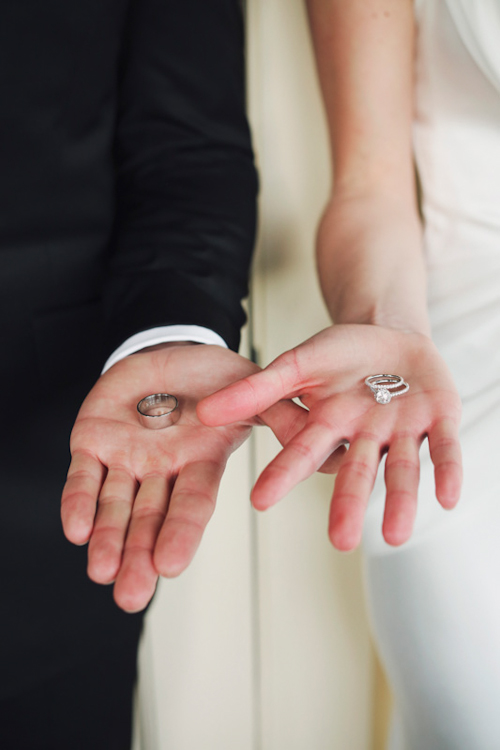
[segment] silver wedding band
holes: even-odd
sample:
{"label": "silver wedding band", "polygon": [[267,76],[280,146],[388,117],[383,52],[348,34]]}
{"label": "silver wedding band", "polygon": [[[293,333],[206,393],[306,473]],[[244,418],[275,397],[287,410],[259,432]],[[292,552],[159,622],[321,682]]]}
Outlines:
{"label": "silver wedding band", "polygon": [[380,374],[367,377],[364,382],[371,390],[377,403],[384,405],[390,403],[393,397],[399,396],[408,392],[410,386],[401,376],[388,374]]}
{"label": "silver wedding band", "polygon": [[180,414],[178,401],[176,397],[170,394],[160,393],[146,396],[137,405],[137,409],[140,421],[143,426],[149,429],[161,429],[173,425],[179,418]]}

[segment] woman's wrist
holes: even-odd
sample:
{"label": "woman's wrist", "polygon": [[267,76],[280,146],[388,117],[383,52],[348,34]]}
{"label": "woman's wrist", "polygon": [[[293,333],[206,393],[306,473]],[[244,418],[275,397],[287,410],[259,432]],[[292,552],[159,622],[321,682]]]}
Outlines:
{"label": "woman's wrist", "polygon": [[353,323],[372,324],[405,331],[412,331],[430,335],[426,296],[426,275],[422,239],[422,228],[416,207],[408,199],[391,192],[381,190],[374,194],[348,195],[336,192],[325,210],[318,230],[317,245],[317,259],[320,282],[326,304],[335,323]]}
{"label": "woman's wrist", "polygon": [[344,313],[341,311],[335,315],[332,315],[332,321],[335,325],[346,324],[371,325],[379,327],[391,329],[405,333],[416,333],[424,335],[428,337],[431,335],[429,317],[425,314],[420,315],[410,314],[408,310],[403,311],[391,308],[380,303],[379,308],[374,304],[371,309],[356,311],[349,310]]}

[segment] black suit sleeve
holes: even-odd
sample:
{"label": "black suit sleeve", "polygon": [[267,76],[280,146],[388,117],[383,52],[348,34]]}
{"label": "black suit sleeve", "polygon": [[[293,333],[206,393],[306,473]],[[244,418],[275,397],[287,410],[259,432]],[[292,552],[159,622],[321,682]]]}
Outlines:
{"label": "black suit sleeve", "polygon": [[238,0],[138,0],[132,3],[124,41],[119,89],[115,151],[117,183],[116,188],[116,224],[104,299],[110,352],[132,334],[156,326],[181,323],[202,325],[219,333],[233,350],[238,348],[240,328],[245,319],[240,300],[247,294],[248,272],[254,240],[257,181],[244,105],[244,72],[242,19]]}

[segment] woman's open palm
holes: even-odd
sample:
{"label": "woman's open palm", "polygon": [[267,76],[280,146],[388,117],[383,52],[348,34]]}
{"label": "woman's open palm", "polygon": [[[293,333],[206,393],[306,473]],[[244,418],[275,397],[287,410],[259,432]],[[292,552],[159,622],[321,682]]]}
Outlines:
{"label": "woman's open palm", "polygon": [[[299,397],[309,411],[305,426],[290,439],[275,459],[264,469],[253,490],[252,503],[259,509],[265,509],[277,502],[298,483],[325,465],[338,472],[331,505],[329,535],[334,545],[341,550],[353,549],[360,542],[364,514],[382,456],[388,452],[385,470],[386,498],[383,532],[386,542],[396,545],[405,542],[411,534],[416,511],[419,476],[419,448],[426,436],[435,470],[436,497],[443,507],[452,508],[459,499],[462,474],[458,429],[461,411],[460,400],[447,367],[431,340],[427,336],[368,325],[349,324],[330,327],[279,357],[265,369],[225,388],[201,402],[197,409],[201,421],[208,425],[227,424],[259,414],[281,399]],[[381,373],[401,375],[410,385],[410,391],[385,405],[377,403],[364,381],[367,376]]]}

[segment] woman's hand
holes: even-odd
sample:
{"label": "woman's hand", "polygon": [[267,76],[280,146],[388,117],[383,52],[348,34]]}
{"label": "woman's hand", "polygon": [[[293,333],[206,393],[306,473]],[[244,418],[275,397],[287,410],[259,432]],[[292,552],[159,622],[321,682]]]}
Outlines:
{"label": "woman's hand", "polygon": [[[252,492],[252,502],[257,509],[265,509],[276,503],[298,483],[319,469],[334,454],[339,465],[331,506],[329,532],[332,543],[340,550],[351,550],[360,542],[364,514],[382,456],[388,452],[385,471],[386,495],[383,534],[388,543],[399,546],[410,537],[416,512],[419,477],[419,448],[426,436],[435,470],[436,497],[444,508],[453,508],[459,498],[462,475],[458,430],[461,410],[460,400],[447,367],[430,339],[424,334],[403,332],[372,325],[348,324],[330,327],[279,357],[265,369],[225,388],[198,404],[198,416],[205,425],[225,425],[258,415],[282,399],[298,397],[309,410],[305,426],[288,441],[283,449],[261,474]],[[367,376],[380,373],[401,375],[410,385],[410,390],[386,405],[378,404],[364,381]],[[337,450],[349,443],[347,454]]]}

